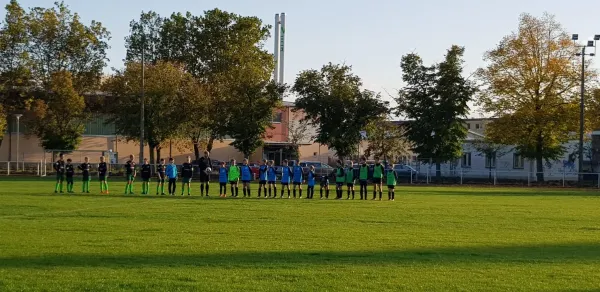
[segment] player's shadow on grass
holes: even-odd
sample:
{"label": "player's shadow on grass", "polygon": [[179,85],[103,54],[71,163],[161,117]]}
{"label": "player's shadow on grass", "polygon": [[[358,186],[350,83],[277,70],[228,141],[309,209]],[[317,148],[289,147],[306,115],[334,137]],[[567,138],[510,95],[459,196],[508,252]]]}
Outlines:
{"label": "player's shadow on grass", "polygon": [[578,263],[597,264],[600,260],[600,243],[583,243],[578,244],[526,246],[454,248],[425,249],[367,252],[333,252],[329,251],[315,252],[244,252],[209,254],[146,254],[105,255],[89,254],[70,254],[35,256],[0,257],[0,269],[13,268],[74,267],[99,267],[118,268],[190,266],[219,267],[272,265],[382,265],[391,264],[398,265],[429,264],[433,265],[463,263],[469,264],[488,263],[519,264],[547,264]]}

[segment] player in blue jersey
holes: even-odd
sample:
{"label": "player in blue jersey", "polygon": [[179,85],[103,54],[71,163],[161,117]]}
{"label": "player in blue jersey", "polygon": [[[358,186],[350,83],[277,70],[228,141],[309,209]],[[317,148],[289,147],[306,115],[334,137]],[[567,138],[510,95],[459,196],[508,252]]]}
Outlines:
{"label": "player in blue jersey", "polygon": [[219,184],[220,186],[219,191],[220,197],[226,197],[227,195],[227,191],[226,193],[227,188],[228,178],[228,172],[225,161],[222,161],[220,165],[219,172]]}
{"label": "player in blue jersey", "polygon": [[281,183],[282,187],[281,194],[281,198],[283,198],[285,189],[287,188],[288,199],[291,198],[291,191],[289,185],[291,181],[292,171],[290,167],[289,168],[288,160],[284,160],[282,164],[281,171],[282,169],[282,176]]}
{"label": "player in blue jersey", "polygon": [[299,160],[298,162],[295,166],[292,167],[293,185],[293,194],[294,200],[296,197],[296,190],[297,188],[299,192],[299,196],[300,200],[302,197],[302,185],[304,177],[302,168],[299,164]]}
{"label": "player in blue jersey", "polygon": [[[276,184],[277,176],[276,169],[274,166],[274,161],[272,160],[268,162],[267,176],[268,182],[268,196],[270,199],[273,193],[273,198],[277,198],[277,189]],[[273,188],[273,192],[272,194],[272,190]]]}
{"label": "player in blue jersey", "polygon": [[265,158],[259,168],[259,182],[258,197],[259,199],[261,197],[261,193],[264,189],[264,193],[265,199],[267,196],[267,188],[268,172],[267,174],[268,168],[268,163],[266,159]]}
{"label": "player in blue jersey", "polygon": [[314,165],[311,165],[309,170],[307,174],[307,199],[313,199],[314,197],[314,190],[316,178]]}

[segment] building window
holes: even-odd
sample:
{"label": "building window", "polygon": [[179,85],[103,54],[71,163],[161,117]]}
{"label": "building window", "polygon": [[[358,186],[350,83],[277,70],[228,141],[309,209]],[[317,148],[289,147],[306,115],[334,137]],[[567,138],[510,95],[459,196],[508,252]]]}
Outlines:
{"label": "building window", "polygon": [[491,154],[487,155],[486,154],[485,168],[495,168],[496,166],[496,153]]}
{"label": "building window", "polygon": [[480,129],[480,124],[475,124],[475,127],[476,129]]}
{"label": "building window", "polygon": [[465,153],[464,153],[462,157],[461,166],[464,168],[470,168],[471,166],[471,153],[469,152]]}
{"label": "building window", "polygon": [[513,168],[516,169],[524,169],[524,159],[520,154],[516,153],[514,154],[513,155]]}
{"label": "building window", "polygon": [[275,112],[272,119],[272,123],[281,123],[282,121],[282,113],[280,112],[276,113]]}
{"label": "building window", "polygon": [[469,123],[467,123],[467,129],[471,130],[469,129],[471,129],[471,124]]}

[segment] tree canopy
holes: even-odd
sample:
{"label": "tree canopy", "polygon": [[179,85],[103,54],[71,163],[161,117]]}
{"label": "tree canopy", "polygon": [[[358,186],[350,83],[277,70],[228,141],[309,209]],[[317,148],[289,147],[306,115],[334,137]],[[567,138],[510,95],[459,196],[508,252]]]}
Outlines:
{"label": "tree canopy", "polygon": [[399,92],[396,113],[409,119],[406,132],[407,136],[414,146],[413,150],[422,158],[432,159],[436,163],[437,177],[441,176],[440,169],[441,163],[455,160],[462,155],[463,144],[468,132],[463,122],[469,112],[468,103],[472,98],[476,88],[463,75],[463,62],[464,48],[457,46],[452,46],[447,52],[444,61],[436,65],[426,66],[420,56],[414,53],[409,54],[402,57],[401,66],[403,72],[402,79],[406,84]]}
{"label": "tree canopy", "polygon": [[[543,162],[560,158],[565,152],[564,143],[575,137],[570,134],[578,131],[578,98],[581,73],[581,59],[575,55],[578,51],[570,36],[552,15],[546,14],[539,18],[524,13],[520,18],[518,31],[504,37],[498,46],[485,54],[484,59],[488,64],[476,73],[482,84],[482,90],[478,98],[478,103],[484,111],[496,118],[486,129],[486,135],[493,141],[499,144],[516,145],[516,149],[523,157],[535,160],[538,180],[543,181]],[[585,77],[589,80],[596,78],[595,72],[587,66]]]}
{"label": "tree canopy", "polygon": [[356,153],[361,140],[360,131],[365,129],[372,119],[388,113],[388,102],[382,100],[380,96],[371,91],[361,89],[362,84],[360,78],[351,72],[351,66],[328,63],[319,70],[309,70],[301,72],[294,83],[293,91],[297,93],[296,108],[304,111],[305,115],[304,119],[316,126],[317,130],[315,141],[335,150],[339,158],[344,158]]}

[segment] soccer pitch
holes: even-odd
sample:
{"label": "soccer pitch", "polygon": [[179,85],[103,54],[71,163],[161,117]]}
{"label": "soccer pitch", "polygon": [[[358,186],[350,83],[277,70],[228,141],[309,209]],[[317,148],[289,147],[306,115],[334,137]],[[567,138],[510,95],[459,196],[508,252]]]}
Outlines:
{"label": "soccer pitch", "polygon": [[[123,182],[111,181],[111,195],[100,195],[98,183],[92,182],[92,195],[54,195],[52,180],[23,180],[3,178],[0,185],[0,291],[339,291],[481,291],[587,291],[600,289],[600,198],[597,191],[500,188],[419,187],[398,186],[395,202],[381,201],[289,200],[199,198],[198,183],[193,184],[195,197],[123,196]],[[213,195],[219,185],[212,183]],[[75,191],[82,186],[76,180]],[[252,195],[257,196],[256,185]]]}

